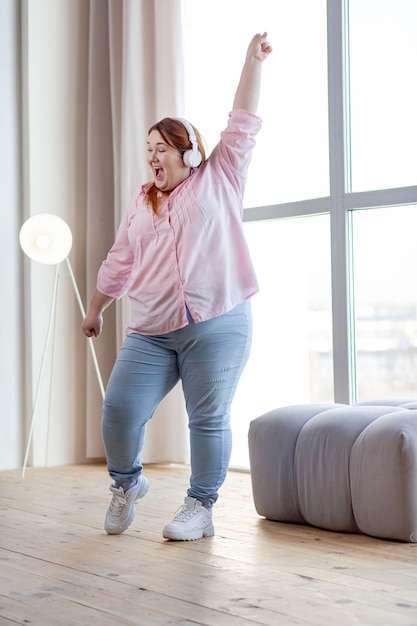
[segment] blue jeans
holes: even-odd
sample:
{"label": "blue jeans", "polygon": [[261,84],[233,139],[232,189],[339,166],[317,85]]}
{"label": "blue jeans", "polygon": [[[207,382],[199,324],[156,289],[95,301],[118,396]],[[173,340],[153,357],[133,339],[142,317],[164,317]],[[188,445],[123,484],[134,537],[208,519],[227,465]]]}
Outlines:
{"label": "blue jeans", "polygon": [[250,301],[245,301],[226,314],[201,323],[194,323],[189,315],[189,324],[185,327],[164,335],[150,336],[131,334],[126,336],[108,383],[103,408],[102,430],[109,474],[117,483],[128,482],[135,479],[141,472],[140,452],[143,446],[146,425],[167,393],[181,380],[187,409],[190,437],[191,473],[188,495],[209,506],[217,500],[219,490],[225,479],[230,459],[232,440],[230,421],[230,409],[239,379],[249,356],[252,334]]}

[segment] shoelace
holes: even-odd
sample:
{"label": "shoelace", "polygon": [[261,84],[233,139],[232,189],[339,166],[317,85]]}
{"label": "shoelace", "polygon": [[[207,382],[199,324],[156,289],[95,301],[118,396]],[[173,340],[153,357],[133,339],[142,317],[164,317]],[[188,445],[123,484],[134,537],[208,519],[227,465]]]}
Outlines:
{"label": "shoelace", "polygon": [[188,509],[184,506],[177,514],[175,517],[176,522],[177,521],[187,521],[190,519],[199,512],[199,508],[201,508],[202,507],[192,509]]}
{"label": "shoelace", "polygon": [[112,515],[121,515],[122,512],[127,501],[123,496],[114,494],[109,507],[110,511]]}

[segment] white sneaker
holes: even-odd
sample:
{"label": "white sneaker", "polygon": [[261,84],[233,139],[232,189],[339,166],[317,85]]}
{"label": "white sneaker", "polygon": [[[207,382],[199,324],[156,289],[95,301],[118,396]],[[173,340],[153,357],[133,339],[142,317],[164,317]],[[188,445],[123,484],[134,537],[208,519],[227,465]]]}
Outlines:
{"label": "white sneaker", "polygon": [[214,535],[214,527],[212,523],[212,510],[205,507],[197,499],[190,497],[185,497],[184,504],[171,523],[166,526],[163,530],[163,537],[167,539],[182,541],[195,540]]}
{"label": "white sneaker", "polygon": [[106,515],[104,527],[107,534],[119,534],[125,531],[133,521],[135,514],[135,504],[136,500],[143,497],[149,489],[149,482],[144,476],[140,475],[136,484],[125,492],[122,487],[109,486],[113,496]]}

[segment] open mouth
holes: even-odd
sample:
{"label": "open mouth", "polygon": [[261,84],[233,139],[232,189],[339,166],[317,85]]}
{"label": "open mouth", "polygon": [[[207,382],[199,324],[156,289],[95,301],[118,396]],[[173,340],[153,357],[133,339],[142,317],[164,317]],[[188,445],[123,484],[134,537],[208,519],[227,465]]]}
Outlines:
{"label": "open mouth", "polygon": [[155,180],[159,181],[162,180],[163,172],[162,168],[154,168],[154,172]]}

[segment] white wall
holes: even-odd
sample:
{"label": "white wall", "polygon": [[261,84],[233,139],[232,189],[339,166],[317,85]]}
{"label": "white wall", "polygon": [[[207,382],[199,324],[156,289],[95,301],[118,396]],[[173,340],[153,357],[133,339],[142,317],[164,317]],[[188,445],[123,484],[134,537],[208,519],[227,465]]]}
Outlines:
{"label": "white wall", "polygon": [[23,339],[22,327],[21,258],[17,244],[19,224],[22,211],[19,187],[20,160],[19,113],[19,83],[16,76],[16,71],[18,64],[18,50],[15,39],[18,21],[17,3],[13,0],[3,0],[0,4],[0,84],[1,88],[0,109],[0,169],[1,173],[0,200],[1,211],[0,250],[1,319],[0,328],[0,468],[12,468],[19,464],[21,456],[22,430],[22,362],[21,351]]}

